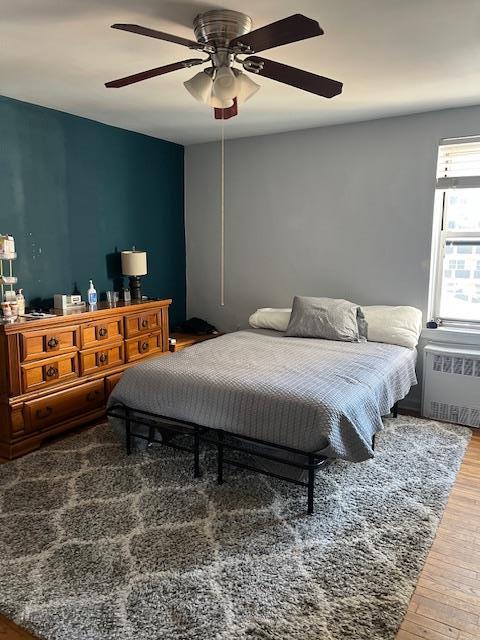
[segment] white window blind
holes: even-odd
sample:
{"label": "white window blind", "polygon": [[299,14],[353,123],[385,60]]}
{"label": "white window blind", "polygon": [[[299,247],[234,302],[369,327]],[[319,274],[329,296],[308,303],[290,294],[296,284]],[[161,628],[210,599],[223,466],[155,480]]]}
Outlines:
{"label": "white window blind", "polygon": [[443,189],[458,188],[476,188],[480,187],[480,137],[453,140],[444,140],[440,145],[439,150],[437,170],[437,188]]}

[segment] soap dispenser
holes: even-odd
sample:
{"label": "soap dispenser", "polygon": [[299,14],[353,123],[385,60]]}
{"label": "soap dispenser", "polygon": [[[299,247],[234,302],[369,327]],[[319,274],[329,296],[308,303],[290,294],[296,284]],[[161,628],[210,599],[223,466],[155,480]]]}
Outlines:
{"label": "soap dispenser", "polygon": [[95,288],[92,280],[90,280],[89,283],[89,288],[87,293],[88,305],[93,306],[97,304],[97,292]]}

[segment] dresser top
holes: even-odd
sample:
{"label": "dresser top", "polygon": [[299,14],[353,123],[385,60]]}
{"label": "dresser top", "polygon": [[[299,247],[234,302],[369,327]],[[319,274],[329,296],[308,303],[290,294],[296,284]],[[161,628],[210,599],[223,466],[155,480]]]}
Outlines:
{"label": "dresser top", "polygon": [[48,329],[48,327],[55,327],[60,325],[71,324],[77,320],[83,322],[104,318],[117,314],[124,315],[127,313],[135,313],[164,306],[170,306],[172,299],[158,299],[154,300],[132,301],[128,303],[120,302],[114,305],[110,305],[106,302],[100,302],[91,309],[88,305],[79,309],[66,310],[58,309],[53,309],[49,312],[55,315],[52,317],[45,317],[32,320],[21,317],[12,322],[8,322],[0,321],[0,333],[10,334],[32,329]]}

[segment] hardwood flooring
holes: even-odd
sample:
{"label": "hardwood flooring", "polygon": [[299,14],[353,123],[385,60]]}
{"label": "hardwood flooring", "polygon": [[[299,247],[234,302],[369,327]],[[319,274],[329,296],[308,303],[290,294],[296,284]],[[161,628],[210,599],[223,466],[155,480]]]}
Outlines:
{"label": "hardwood flooring", "polygon": [[0,640],[37,640],[34,636],[19,627],[0,614]]}
{"label": "hardwood flooring", "polygon": [[475,430],[452,491],[435,539],[420,576],[406,616],[397,635],[397,640],[480,640],[480,430]]}
{"label": "hardwood flooring", "polygon": [[[397,640],[480,640],[480,430],[475,430],[450,496],[445,512],[407,612],[397,636]],[[34,636],[16,626],[0,614],[0,640],[35,640]]]}

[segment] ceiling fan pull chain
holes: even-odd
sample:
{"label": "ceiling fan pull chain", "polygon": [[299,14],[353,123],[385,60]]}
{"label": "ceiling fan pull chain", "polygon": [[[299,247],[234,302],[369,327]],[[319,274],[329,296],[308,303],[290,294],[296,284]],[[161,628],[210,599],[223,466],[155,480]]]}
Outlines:
{"label": "ceiling fan pull chain", "polygon": [[221,204],[220,208],[221,226],[221,256],[220,263],[221,261],[220,272],[220,306],[225,307],[225,143],[224,120],[222,116],[221,123]]}

